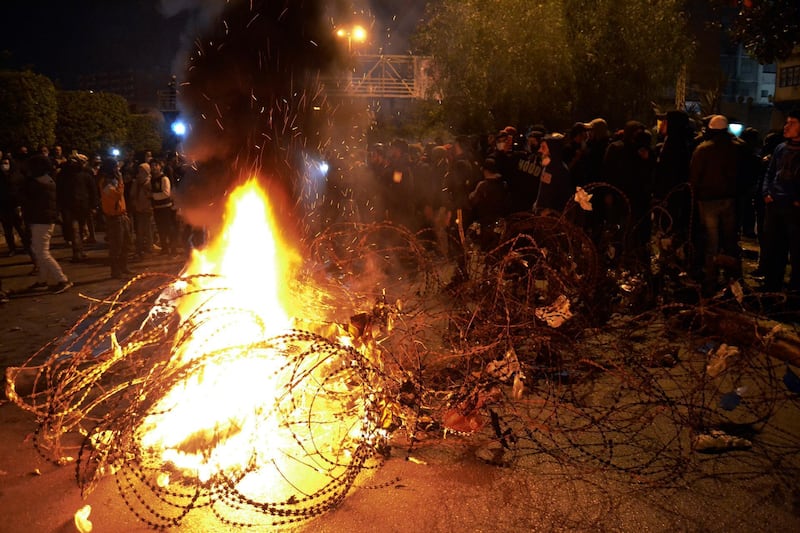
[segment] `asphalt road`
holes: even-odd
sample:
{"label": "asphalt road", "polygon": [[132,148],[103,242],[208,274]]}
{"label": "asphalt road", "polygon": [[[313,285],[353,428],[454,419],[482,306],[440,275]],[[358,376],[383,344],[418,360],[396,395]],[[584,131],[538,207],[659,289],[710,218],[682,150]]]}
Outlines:
{"label": "asphalt road", "polygon": [[[686,452],[691,474],[669,483],[654,483],[595,465],[560,461],[555,454],[540,453],[521,458],[512,466],[493,466],[480,459],[490,442],[486,437],[429,436],[409,451],[408,443],[398,434],[387,461],[368,478],[363,479],[338,508],[303,527],[303,531],[328,532],[574,531],[699,532],[800,531],[800,486],[797,482],[798,460],[785,457],[773,447],[706,456]],[[74,465],[56,466],[37,454],[31,442],[37,424],[31,415],[0,399],[0,532],[74,532],[73,515],[86,503],[92,506],[90,517],[96,532],[128,532],[149,531],[129,510],[111,478],[104,479],[84,500],[76,486]],[[91,300],[106,297],[121,286],[121,280],[110,279],[102,243],[89,251],[89,261],[77,264],[69,263],[70,250],[55,240],[54,254],[75,286],[68,292],[56,295],[40,292],[13,294],[9,302],[0,306],[0,367],[20,365],[49,340],[60,335],[84,313]],[[0,258],[0,272],[5,290],[18,291],[33,282],[26,256]],[[192,513],[177,531],[208,532],[231,530],[206,512]],[[179,273],[182,258],[155,257],[131,265],[136,271]],[[771,426],[782,435],[784,423],[788,435],[795,435],[800,414],[795,400],[793,410],[782,415],[786,419]],[[798,450],[799,442],[786,444],[787,453]]]}

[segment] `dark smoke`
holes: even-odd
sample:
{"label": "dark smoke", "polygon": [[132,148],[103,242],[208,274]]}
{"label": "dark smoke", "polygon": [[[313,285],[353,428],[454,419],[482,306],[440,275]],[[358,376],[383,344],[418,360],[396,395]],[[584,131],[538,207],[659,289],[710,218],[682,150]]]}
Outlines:
{"label": "dark smoke", "polygon": [[331,24],[331,3],[320,0],[232,0],[226,4],[203,35],[197,38],[179,89],[181,111],[191,126],[185,149],[186,154],[197,163],[197,171],[188,184],[188,192],[197,191],[195,202],[210,203],[209,198],[218,198],[232,183],[255,174],[268,178],[270,190],[295,198],[303,180],[302,153],[319,149],[325,141],[331,116],[324,93],[320,89],[319,76],[331,70],[340,59],[341,49],[335,41]]}

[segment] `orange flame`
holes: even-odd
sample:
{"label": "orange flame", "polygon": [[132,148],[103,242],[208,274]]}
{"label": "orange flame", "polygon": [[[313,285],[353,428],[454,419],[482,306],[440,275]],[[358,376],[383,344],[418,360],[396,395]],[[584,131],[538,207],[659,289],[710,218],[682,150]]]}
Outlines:
{"label": "orange flame", "polygon": [[[184,323],[194,321],[191,336],[175,348],[172,362],[178,365],[201,365],[158,401],[137,432],[145,455],[172,465],[183,477],[205,482],[219,474],[238,479],[238,488],[255,498],[270,496],[284,499],[315,492],[340,473],[329,467],[347,463],[341,457],[351,454],[359,435],[364,410],[336,404],[348,393],[348,386],[319,376],[331,368],[330,353],[311,356],[289,365],[281,344],[268,340],[292,328],[291,300],[288,290],[295,267],[299,264],[298,254],[281,241],[268,199],[255,181],[250,181],[229,195],[224,230],[206,250],[195,253],[185,273],[189,275],[215,274],[221,277],[192,278],[219,290],[197,291],[180,301],[179,310]],[[156,482],[162,486],[170,481],[162,475]],[[302,379],[310,380],[311,386],[303,387]],[[313,451],[303,445],[313,443]]]}

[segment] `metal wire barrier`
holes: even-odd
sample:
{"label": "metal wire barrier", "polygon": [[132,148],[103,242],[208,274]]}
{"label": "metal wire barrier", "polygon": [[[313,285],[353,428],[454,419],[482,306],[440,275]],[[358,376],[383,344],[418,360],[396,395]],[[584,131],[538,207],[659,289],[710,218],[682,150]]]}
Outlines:
{"label": "metal wire barrier", "polygon": [[[304,297],[309,316],[328,318],[277,337],[243,339],[233,345],[200,351],[188,364],[174,365],[175,353],[196,328],[223,312],[227,322],[242,321],[244,311],[231,309],[181,320],[173,306],[157,302],[179,282],[183,288],[167,302],[197,291],[225,291],[224,282],[198,290],[196,280],[149,274],[136,278],[108,300],[96,303],[77,325],[8,376],[16,402],[38,418],[37,448],[57,461],[77,450],[77,478],[82,489],[89,492],[103,475],[113,475],[128,506],[152,528],[176,526],[194,508],[209,508],[222,522],[235,526],[294,524],[321,515],[340,503],[365,470],[377,467],[390,449],[412,450],[445,435],[483,444],[481,458],[495,464],[534,471],[545,461],[571,469],[609,472],[648,485],[677,486],[737,460],[745,467],[732,469],[741,478],[757,478],[780,470],[784,493],[791,494],[798,471],[800,389],[796,369],[797,326],[767,313],[762,294],[736,288],[711,298],[701,298],[697,287],[665,268],[654,277],[652,266],[612,260],[605,247],[589,237],[573,205],[561,217],[522,215],[506,220],[493,249],[483,252],[453,231],[447,244],[387,223],[332,225],[307,243],[307,265],[295,283],[318,288]],[[244,353],[280,353],[281,388],[274,404],[260,413],[291,433],[306,461],[327,472],[326,482],[310,494],[271,501],[240,489],[255,462],[197,481],[151,456],[137,428],[164,406],[157,401],[177,384],[202,371],[208,359],[227,364]],[[333,456],[312,438],[314,424],[335,426],[344,418],[358,420],[358,431],[341,431],[337,446],[349,452]],[[329,408],[324,416],[293,408],[302,398],[317,398]],[[195,446],[212,446],[219,434],[193,440]],[[159,480],[166,469],[176,480],[164,486]],[[731,450],[748,450],[747,456],[731,459]]]}

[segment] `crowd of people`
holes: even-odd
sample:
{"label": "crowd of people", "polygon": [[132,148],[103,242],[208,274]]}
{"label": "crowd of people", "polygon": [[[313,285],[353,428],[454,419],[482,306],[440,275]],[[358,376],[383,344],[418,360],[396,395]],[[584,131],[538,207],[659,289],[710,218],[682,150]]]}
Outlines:
{"label": "crowd of people", "polygon": [[132,251],[134,259],[142,259],[157,252],[173,257],[181,247],[178,241],[180,221],[173,201],[174,185],[183,167],[176,156],[163,159],[154,158],[151,152],[131,153],[120,160],[114,157],[88,156],[76,150],[65,155],[61,146],[55,146],[52,151],[45,145],[32,155],[24,146],[14,154],[0,150],[0,218],[9,255],[25,253],[30,256],[37,279],[27,290],[46,289],[56,294],[71,289],[72,284],[50,252],[50,243],[58,223],[63,239],[72,249],[72,262],[83,262],[89,258],[85,248],[97,242],[96,231],[104,231],[111,277],[122,278],[132,274],[127,265]]}
{"label": "crowd of people", "polygon": [[[614,131],[603,118],[577,123],[564,132],[554,132],[541,125],[528,126],[523,134],[513,125],[487,136],[456,136],[453,140],[414,144],[400,139],[349,152],[350,160],[332,155],[320,221],[324,225],[345,219],[367,222],[389,221],[428,235],[440,253],[459,262],[459,276],[465,276],[458,236],[466,234],[484,252],[499,244],[506,219],[518,212],[561,217],[579,189],[592,190],[591,207],[578,217],[578,222],[602,249],[609,234],[622,235],[620,259],[648,268],[654,232],[667,229],[675,242],[687,243],[685,269],[699,284],[707,297],[742,275],[741,237],[757,239],[760,263],[752,275],[763,277],[763,290],[800,292],[800,111],[788,112],[782,131],[759,132],[749,127],[738,136],[730,132],[727,118],[716,114],[697,123],[681,110],[661,114],[654,128],[633,120]],[[171,256],[181,248],[180,223],[173,196],[181,166],[176,157],[160,160],[148,152],[118,160],[72,152],[66,156],[58,145],[52,151],[42,146],[36,155],[0,153],[0,214],[9,254],[30,253],[38,278],[32,287],[62,292],[72,286],[48,250],[55,224],[61,224],[63,237],[72,247],[72,262],[86,260],[85,245],[95,242],[98,225],[105,231],[111,277],[129,276],[128,257],[142,258],[157,251]],[[787,264],[792,267],[787,287],[784,282]]]}
{"label": "crowd of people", "polygon": [[[731,132],[726,116],[714,115],[697,121],[681,110],[660,114],[654,128],[633,120],[614,131],[603,118],[576,123],[564,132],[549,131],[544,125],[534,125],[523,130],[510,126],[485,137],[456,136],[452,141],[414,144],[401,140],[371,146],[365,158],[339,162],[340,174],[329,179],[331,189],[342,191],[328,220],[349,216],[365,222],[388,220],[418,231],[429,231],[442,249],[453,245],[459,225],[484,252],[499,244],[505,220],[516,213],[561,216],[579,188],[592,189],[591,210],[581,214],[578,221],[601,249],[610,234],[622,235],[618,258],[649,269],[653,237],[658,230],[670,233],[672,243],[683,243],[684,270],[708,297],[742,276],[741,237],[756,239],[759,250],[759,266],[751,275],[762,278],[765,291],[800,291],[800,240],[797,234],[800,217],[800,159],[795,156],[800,146],[800,113],[789,111],[782,131],[761,132],[749,127],[737,136]],[[792,268],[788,287],[783,284],[787,263],[798,267]],[[338,207],[343,204],[355,206],[348,215]]]}

